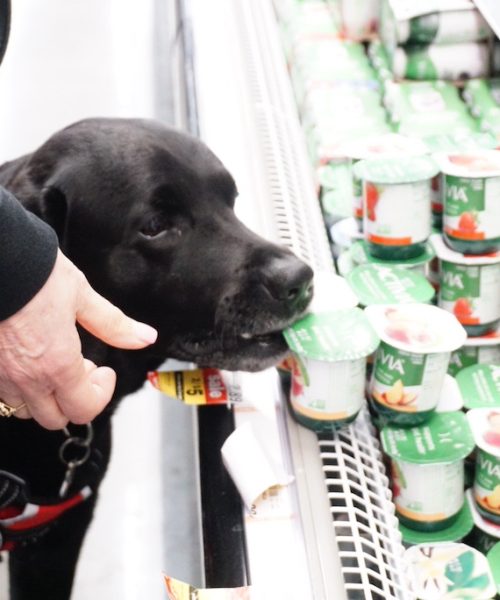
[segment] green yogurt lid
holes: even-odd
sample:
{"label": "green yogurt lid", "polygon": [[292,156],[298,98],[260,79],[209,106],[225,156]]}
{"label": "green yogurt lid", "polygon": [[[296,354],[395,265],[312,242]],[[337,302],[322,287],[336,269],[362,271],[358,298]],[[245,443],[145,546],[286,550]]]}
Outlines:
{"label": "green yogurt lid", "polygon": [[448,463],[463,459],[474,449],[474,440],[465,416],[461,411],[444,413],[434,413],[427,422],[418,426],[405,428],[388,425],[383,428],[381,434],[382,445],[385,453],[392,458],[411,463],[422,464]]}
{"label": "green yogurt lid", "polygon": [[465,409],[484,408],[496,408],[500,413],[500,365],[478,364],[464,368],[457,373],[456,378],[464,403]]}
{"label": "green yogurt lid", "polygon": [[471,531],[474,526],[474,522],[472,516],[468,503],[465,501],[457,516],[456,520],[448,527],[439,531],[420,531],[409,527],[405,527],[401,522],[399,525],[399,530],[403,538],[403,542],[410,545],[440,542],[458,542],[464,538]]}
{"label": "green yogurt lid", "polygon": [[500,542],[495,544],[491,550],[487,553],[487,557],[497,589],[497,594],[500,595]]}
{"label": "green yogurt lid", "polygon": [[500,459],[500,410],[493,408],[473,408],[467,414],[467,418],[474,437],[475,443],[480,449],[495,457]]}
{"label": "green yogurt lid", "polygon": [[368,246],[365,240],[359,240],[352,245],[351,250],[352,257],[355,262],[359,264],[369,263],[378,264],[382,264],[410,268],[424,265],[435,257],[435,253],[433,248],[428,242],[425,246],[425,251],[420,255],[416,257],[402,261],[381,260],[375,257],[371,256],[368,250]]}
{"label": "green yogurt lid", "polygon": [[423,275],[401,267],[382,264],[364,264],[353,269],[347,276],[347,280],[362,305],[367,306],[373,304],[393,304],[413,302],[430,302],[434,295],[434,289]]}
{"label": "green yogurt lid", "polygon": [[462,346],[467,336],[466,332],[453,314],[436,306],[420,303],[402,304],[373,305],[365,307],[365,312],[378,335],[383,341],[391,346],[407,352],[422,354],[450,352]]}
{"label": "green yogurt lid", "polygon": [[421,544],[412,547],[405,551],[404,558],[408,568],[408,574],[414,594],[420,600],[441,600],[445,598],[487,600],[495,596],[496,588],[489,564],[485,556],[477,550],[465,544],[449,542]]}
{"label": "green yogurt lid", "polygon": [[395,184],[410,183],[430,179],[439,173],[439,169],[435,162],[428,156],[414,156],[412,157],[402,156],[398,158],[389,158],[369,159],[363,160],[354,165],[353,170],[354,174],[360,179],[377,183]]}
{"label": "green yogurt lid", "polygon": [[311,359],[330,362],[345,360],[353,360],[364,357],[370,354],[378,347],[379,339],[360,308],[350,308],[329,312],[310,314],[295,323],[284,331],[284,336],[290,349],[297,354]]}

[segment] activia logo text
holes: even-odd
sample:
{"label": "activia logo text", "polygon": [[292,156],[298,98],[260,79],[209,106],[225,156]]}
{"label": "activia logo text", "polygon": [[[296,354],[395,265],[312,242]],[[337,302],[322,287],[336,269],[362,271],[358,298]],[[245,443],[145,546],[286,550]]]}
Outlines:
{"label": "activia logo text", "polygon": [[468,198],[464,188],[460,186],[456,185],[450,185],[447,189],[447,197],[452,200],[456,201],[460,201],[468,204]]}
{"label": "activia logo text", "polygon": [[500,479],[500,464],[494,464],[491,460],[484,456],[480,454],[479,457],[479,461],[481,469],[484,469],[490,477],[495,477]]}
{"label": "activia logo text", "polygon": [[392,355],[388,353],[385,353],[382,349],[381,354],[381,360],[382,364],[388,366],[389,370],[398,371],[402,375],[404,375],[404,371],[403,360]]}
{"label": "activia logo text", "polygon": [[444,283],[450,287],[454,287],[464,289],[464,286],[462,278],[462,274],[456,273],[446,270],[443,274],[443,279]]}

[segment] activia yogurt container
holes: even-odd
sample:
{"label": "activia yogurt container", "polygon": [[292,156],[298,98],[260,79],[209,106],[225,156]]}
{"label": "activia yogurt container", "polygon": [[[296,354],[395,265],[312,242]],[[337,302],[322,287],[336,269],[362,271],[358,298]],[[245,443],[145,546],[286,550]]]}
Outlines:
{"label": "activia yogurt container", "polygon": [[378,264],[366,264],[355,267],[347,276],[347,280],[360,302],[360,306],[368,306],[374,304],[392,304],[421,302],[426,303],[430,302],[434,296],[434,289],[423,275],[401,267]]}
{"label": "activia yogurt container", "polygon": [[477,255],[495,252],[500,249],[500,152],[495,150],[480,150],[457,154],[435,155],[443,175],[443,200],[444,204],[443,221],[443,231],[447,244],[458,252]]}
{"label": "activia yogurt container", "polygon": [[445,413],[434,413],[426,424],[406,428],[389,425],[384,427],[381,432],[381,439],[384,452],[391,458],[391,467],[393,499],[400,522],[407,527],[423,531],[438,531],[449,527],[456,521],[464,503],[464,460],[474,447],[474,441],[466,419],[461,411]]}
{"label": "activia yogurt container", "polygon": [[491,364],[478,364],[466,368],[457,373],[456,378],[466,411],[467,410],[478,408],[488,408],[493,409],[500,413],[500,364],[495,365]]}
{"label": "activia yogurt container", "polygon": [[363,226],[365,239],[368,244],[369,251],[372,255],[382,259],[397,260],[412,258],[423,253],[425,249],[425,244],[431,232],[432,179],[438,174],[439,170],[431,158],[426,156],[418,156],[410,157],[402,156],[398,158],[387,159],[383,158],[363,160],[356,164],[353,169],[356,176],[363,180],[363,199],[364,205]]}
{"label": "activia yogurt container", "polygon": [[482,553],[463,543],[442,542],[431,544],[420,544],[405,551],[404,560],[407,566],[407,574],[415,597],[419,600],[467,600],[489,600],[495,595],[496,585],[487,559]]}
{"label": "activia yogurt container", "polygon": [[[414,137],[405,136],[395,133],[386,133],[362,138],[350,142],[341,148],[342,155],[349,159],[352,166],[361,160],[379,158],[396,158],[402,156],[421,156],[427,153],[427,147],[422,141]],[[363,184],[362,179],[358,177],[353,169],[352,176],[353,198],[353,214],[358,224],[359,230],[362,231],[363,227]]]}
{"label": "activia yogurt container", "polygon": [[488,408],[477,408],[469,411],[467,415],[474,437],[477,448],[475,476],[473,490],[474,501],[479,512],[485,519],[496,524],[500,524],[500,410]]}
{"label": "activia yogurt container", "polygon": [[497,329],[500,323],[500,252],[482,256],[467,256],[448,248],[439,234],[431,235],[431,241],[440,261],[439,273],[440,279],[438,305],[442,308],[454,314],[470,336],[478,336],[493,332]]}
{"label": "activia yogurt container", "polygon": [[285,330],[284,336],[293,354],[290,399],[290,405],[293,416],[300,423],[317,432],[329,432],[334,428],[339,428],[354,420],[364,403],[365,397],[365,376],[367,357],[378,347],[379,339],[360,308],[348,308],[335,311],[310,314]]}
{"label": "activia yogurt container", "polygon": [[453,315],[429,304],[416,303],[395,305],[376,305],[368,306],[365,311],[381,340],[380,345],[375,356],[374,366],[369,385],[369,396],[372,410],[387,422],[403,425],[415,425],[425,422],[434,412],[439,400],[451,352],[462,345],[466,337],[466,333]]}

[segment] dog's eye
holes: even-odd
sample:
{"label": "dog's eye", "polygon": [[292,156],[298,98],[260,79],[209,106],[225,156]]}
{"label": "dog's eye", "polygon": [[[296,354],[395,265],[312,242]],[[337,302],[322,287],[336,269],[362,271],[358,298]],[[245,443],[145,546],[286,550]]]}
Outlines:
{"label": "dog's eye", "polygon": [[156,237],[167,230],[169,226],[166,219],[161,215],[155,215],[143,224],[139,230],[141,235],[148,238],[152,238]]}

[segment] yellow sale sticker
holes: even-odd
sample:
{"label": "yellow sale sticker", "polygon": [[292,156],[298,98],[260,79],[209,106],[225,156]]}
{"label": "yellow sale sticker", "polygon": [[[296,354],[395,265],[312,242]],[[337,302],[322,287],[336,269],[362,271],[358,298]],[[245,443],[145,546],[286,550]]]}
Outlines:
{"label": "yellow sale sticker", "polygon": [[223,374],[219,370],[206,368],[193,370],[167,372],[163,371],[153,371],[148,374],[148,380],[158,389],[168,396],[179,400],[190,405],[206,405],[234,403],[241,400],[241,390],[237,384],[228,385],[224,380]]}

